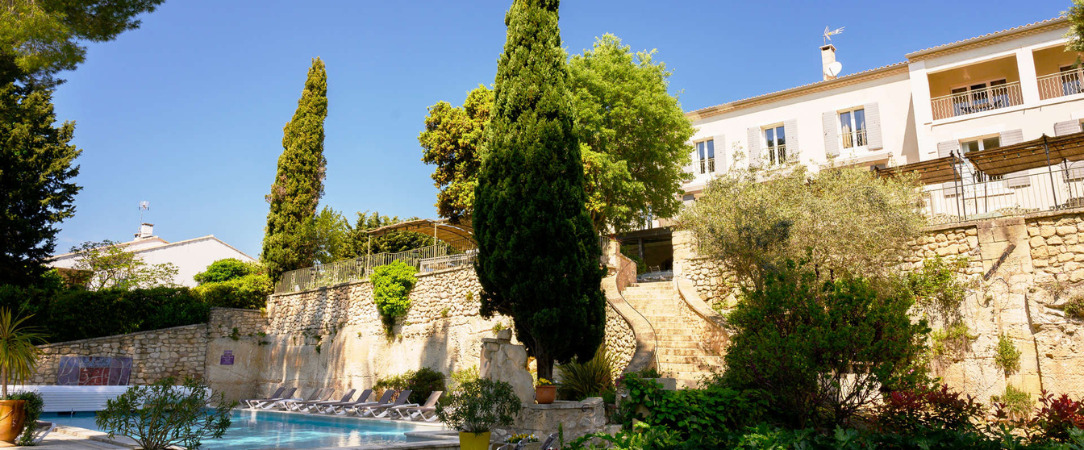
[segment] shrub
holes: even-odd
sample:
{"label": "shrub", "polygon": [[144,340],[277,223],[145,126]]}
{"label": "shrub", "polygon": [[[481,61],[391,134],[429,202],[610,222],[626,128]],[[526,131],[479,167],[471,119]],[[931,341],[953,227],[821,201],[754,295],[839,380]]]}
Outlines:
{"label": "shrub", "polygon": [[729,316],[729,322],[735,330],[725,357],[727,369],[723,377],[728,385],[737,389],[761,389],[770,396],[772,413],[775,419],[792,426],[841,424],[862,407],[874,401],[880,389],[902,389],[924,380],[925,373],[920,366],[928,329],[923,321],[913,324],[907,312],[913,303],[909,292],[875,288],[871,282],[860,278],[846,278],[829,282],[817,282],[815,273],[792,263],[767,277],[763,289],[743,291],[743,298]]}
{"label": "shrub", "polygon": [[445,391],[445,378],[443,373],[432,369],[424,367],[416,371],[411,372],[407,382],[407,388],[412,390],[409,400],[410,403],[420,404],[426,401],[433,391]]}
{"label": "shrub", "polygon": [[410,306],[409,294],[416,282],[415,268],[401,261],[395,261],[390,264],[376,267],[370,278],[372,284],[374,300],[386,329],[390,333],[392,327],[397,319],[406,315]]}
{"label": "shrub", "polygon": [[40,417],[43,410],[44,402],[40,393],[32,391],[23,391],[13,393],[6,398],[9,400],[25,400],[25,416],[24,429],[18,439],[17,444],[21,446],[27,446],[34,445],[34,433],[36,426],[36,422]]}
{"label": "shrub", "polygon": [[468,368],[459,370],[452,372],[451,376],[452,384],[449,388],[455,389],[459,386],[467,382],[473,381],[479,379],[479,373],[477,365]]}
{"label": "shrub", "polygon": [[437,415],[447,426],[463,432],[482,433],[489,431],[494,427],[511,425],[521,406],[521,401],[516,395],[511,385],[505,382],[486,379],[476,379],[462,384],[445,399],[437,404]]}
{"label": "shrub", "polygon": [[561,382],[559,392],[564,399],[579,400],[589,397],[600,396],[604,392],[614,387],[613,372],[614,362],[604,345],[599,347],[592,359],[582,363],[575,361],[557,367]]}
{"label": "shrub", "polygon": [[973,422],[982,418],[983,406],[975,402],[971,397],[961,398],[958,393],[949,391],[948,386],[944,385],[939,389],[930,389],[922,388],[911,390],[892,391],[883,397],[883,402],[875,410],[874,421],[879,431],[887,433],[910,434],[930,430],[943,430],[962,431],[971,430]]}
{"label": "shrub", "polygon": [[1079,319],[1084,319],[1084,296],[1074,296],[1064,305],[1064,311],[1068,317]]}
{"label": "shrub", "polygon": [[200,285],[211,283],[224,282],[250,275],[265,272],[258,263],[246,263],[234,258],[229,258],[216,261],[209,265],[204,272],[197,273],[193,279]]}
{"label": "shrub", "polygon": [[954,324],[944,329],[935,330],[931,335],[931,345],[930,352],[934,357],[941,358],[949,358],[955,360],[969,349],[971,342],[978,337],[969,333],[969,329],[966,324],[961,321]]}
{"label": "shrub", "polygon": [[412,371],[401,374],[388,376],[379,378],[373,386],[373,394],[378,397],[382,396],[385,390],[390,389],[397,391],[401,391],[407,388]]}
{"label": "shrub", "polygon": [[1072,400],[1066,394],[1056,397],[1044,391],[1038,399],[1041,405],[1032,423],[1034,430],[1033,440],[1041,442],[1066,442],[1070,440],[1074,430],[1084,429],[1084,403]]}
{"label": "shrub", "polygon": [[97,291],[73,290],[64,291],[49,303],[47,319],[37,323],[51,332],[50,342],[55,342],[91,338],[207,322],[210,307],[187,288],[158,287],[147,289],[136,289],[127,291],[112,289]]}
{"label": "shrub", "polygon": [[950,328],[960,320],[960,308],[963,303],[966,293],[966,288],[957,278],[958,271],[966,266],[968,259],[961,257],[947,264],[941,257],[935,257],[924,261],[921,269],[909,273],[905,276],[908,286],[915,296],[916,304],[928,312],[932,312],[941,319],[946,328]]}
{"label": "shrub", "polygon": [[1020,367],[1020,360],[1021,352],[1015,346],[1010,338],[1004,334],[1000,334],[998,340],[995,350],[994,361],[997,366],[1003,370],[1006,376],[1016,372]]}
{"label": "shrub", "polygon": [[990,401],[998,405],[998,409],[1004,412],[1008,419],[1013,422],[1021,422],[1026,421],[1029,417],[1034,405],[1031,395],[1027,392],[1017,389],[1012,384],[1007,384],[1005,392],[1002,396],[993,396]]}
{"label": "shrub", "polygon": [[252,309],[259,309],[266,306],[266,299],[273,291],[273,286],[268,275],[263,273],[245,275],[241,277],[219,282],[209,282],[196,287],[192,291],[204,301],[208,306],[217,307]]}
{"label": "shrub", "polygon": [[205,411],[205,406],[213,399],[207,386],[202,381],[187,379],[182,386],[174,386],[173,378],[165,378],[149,386],[133,386],[115,399],[107,401],[106,408],[97,414],[96,423],[99,428],[108,432],[110,439],[117,434],[129,436],[138,442],[142,448],[150,450],[166,449],[178,445],[187,448],[198,448],[204,438],[220,438],[230,425],[230,410],[234,405],[218,397],[218,406],[210,412]]}
{"label": "shrub", "polygon": [[654,380],[644,379],[628,373],[622,380],[622,386],[629,392],[623,399],[616,419],[627,427],[636,421],[672,430],[682,438],[707,446],[719,433],[728,430],[739,430],[762,419],[766,408],[765,396],[756,391],[741,392],[717,383],[708,385],[702,389],[690,389],[673,391],[663,390],[661,385]]}

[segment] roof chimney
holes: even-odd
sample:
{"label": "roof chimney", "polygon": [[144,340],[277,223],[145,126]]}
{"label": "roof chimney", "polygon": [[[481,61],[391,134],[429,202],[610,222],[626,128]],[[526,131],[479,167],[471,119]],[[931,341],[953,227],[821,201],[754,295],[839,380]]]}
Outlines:
{"label": "roof chimney", "polygon": [[139,232],[135,234],[136,240],[151,238],[153,235],[153,224],[147,223],[142,223],[140,227]]}
{"label": "roof chimney", "polygon": [[835,55],[836,49],[833,44],[828,44],[821,47],[822,67],[822,73],[824,81],[835,79],[838,71],[834,73],[830,69],[833,64],[836,63],[836,57]]}

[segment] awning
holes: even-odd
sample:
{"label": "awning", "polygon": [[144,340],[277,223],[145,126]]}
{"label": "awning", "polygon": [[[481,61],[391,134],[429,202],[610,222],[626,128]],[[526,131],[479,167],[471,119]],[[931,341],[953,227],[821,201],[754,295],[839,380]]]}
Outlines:
{"label": "awning", "polygon": [[449,244],[457,250],[463,251],[472,249],[476,247],[473,236],[473,231],[469,222],[463,221],[457,225],[452,225],[446,220],[418,219],[386,226],[371,230],[366,233],[371,236],[381,236],[393,232],[414,232],[432,236]]}
{"label": "awning", "polygon": [[953,156],[949,156],[931,160],[923,161],[885,169],[877,169],[878,175],[884,177],[898,176],[904,174],[912,174],[916,176],[920,183],[926,185],[957,181],[959,176],[956,171],[955,165],[958,159]]}
{"label": "awning", "polygon": [[1051,137],[1044,135],[1038,139],[976,152],[970,152],[964,155],[978,169],[988,175],[998,176],[1034,168],[1044,167],[1061,163],[1063,161],[1075,161],[1084,160],[1084,132],[1061,136]]}

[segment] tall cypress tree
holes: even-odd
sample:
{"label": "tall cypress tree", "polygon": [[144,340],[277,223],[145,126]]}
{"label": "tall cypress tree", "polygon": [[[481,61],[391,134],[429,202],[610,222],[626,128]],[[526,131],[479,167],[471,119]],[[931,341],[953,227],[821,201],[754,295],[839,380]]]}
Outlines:
{"label": "tall cypress tree", "polygon": [[54,250],[58,223],[74,214],[73,198],[80,189],[72,179],[79,173],[79,166],[72,164],[81,151],[69,143],[73,136],[74,123],[66,122],[58,127],[54,126],[56,118],[51,100],[52,90],[37,84],[21,85],[6,77],[0,83],[0,284],[27,285],[33,283],[43,270],[42,264]]}
{"label": "tall cypress tree", "polygon": [[537,361],[538,377],[551,378],[554,361],[591,358],[604,336],[604,298],[600,288],[599,242],[585,207],[584,179],[579,144],[574,134],[572,98],[568,86],[569,75],[558,29],[558,0],[515,0],[506,16],[507,39],[495,79],[495,106],[485,142],[486,148],[475,199],[474,226],[479,248],[477,270],[482,289],[482,315],[490,316],[496,313],[512,316],[517,335]]}
{"label": "tall cypress tree", "polygon": [[284,128],[283,146],[284,150],[278,161],[278,168],[270,194],[265,197],[270,206],[261,257],[273,280],[277,281],[284,272],[312,265],[316,255],[316,242],[311,236],[312,223],[319,199],[323,194],[323,184],[326,168],[326,160],[323,154],[324,123],[327,113],[327,79],[325,65],[319,58],[315,58],[309,71],[303,92],[294,115]]}

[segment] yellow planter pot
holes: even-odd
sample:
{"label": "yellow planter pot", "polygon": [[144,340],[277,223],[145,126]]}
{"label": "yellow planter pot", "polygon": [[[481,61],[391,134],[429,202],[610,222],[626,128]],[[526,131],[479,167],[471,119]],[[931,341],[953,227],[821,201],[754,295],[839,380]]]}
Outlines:
{"label": "yellow planter pot", "polygon": [[459,432],[460,445],[462,450],[487,450],[490,442],[491,434],[489,431],[481,433],[463,432]]}

